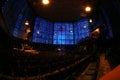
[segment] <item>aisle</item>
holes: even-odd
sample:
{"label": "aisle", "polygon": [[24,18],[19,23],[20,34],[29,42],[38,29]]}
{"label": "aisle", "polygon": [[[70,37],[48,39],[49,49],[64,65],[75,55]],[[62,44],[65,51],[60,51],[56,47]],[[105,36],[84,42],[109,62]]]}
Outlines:
{"label": "aisle", "polygon": [[82,74],[81,72],[81,75],[74,80],[93,80],[94,78],[94,76],[96,72],[96,68],[97,66],[95,62],[91,62],[88,66]]}
{"label": "aisle", "polygon": [[109,64],[107,59],[105,59],[105,54],[101,54],[100,57],[100,62],[98,74],[97,79],[98,80],[103,76],[107,74],[107,73],[111,71],[110,64]]}

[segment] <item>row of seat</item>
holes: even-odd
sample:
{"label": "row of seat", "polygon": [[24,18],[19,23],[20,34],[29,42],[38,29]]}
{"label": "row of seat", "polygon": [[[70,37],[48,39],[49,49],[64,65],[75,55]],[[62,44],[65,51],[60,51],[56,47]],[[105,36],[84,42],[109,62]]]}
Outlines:
{"label": "row of seat", "polygon": [[[38,76],[28,76],[28,75],[21,77],[17,77],[13,75],[13,77],[12,78],[16,80],[22,80],[20,79],[25,80],[26,76],[28,80],[57,80],[55,79],[61,80],[61,77],[63,79],[67,76],[74,72],[74,71],[77,67],[81,68],[82,67],[84,62],[87,60],[88,61],[90,56],[86,56],[85,58],[81,59],[78,60],[74,62],[74,63],[62,68],[54,70],[55,71],[44,73],[46,74],[37,74],[39,75],[35,74],[37,75]],[[28,72],[30,74],[34,72],[32,72]],[[5,77],[10,78],[10,75],[9,77],[7,76]],[[37,71],[39,70],[36,70],[35,72],[36,74],[36,72]]]}
{"label": "row of seat", "polygon": [[41,58],[37,58],[42,56],[38,55],[40,56],[36,55],[32,54],[33,55],[29,54],[28,55],[24,53],[15,53],[13,57],[13,60],[8,64],[4,67],[3,67],[1,71],[4,75],[13,76],[23,77],[28,76],[35,76],[39,74],[42,74],[40,75],[50,72],[54,72],[52,71],[58,70],[67,66],[75,63],[76,61],[81,60],[81,61],[83,60],[85,56],[82,55],[77,57],[67,57],[69,56],[63,57],[57,57],[56,59],[56,56],[53,60],[52,58],[50,59],[46,59],[48,60]]}

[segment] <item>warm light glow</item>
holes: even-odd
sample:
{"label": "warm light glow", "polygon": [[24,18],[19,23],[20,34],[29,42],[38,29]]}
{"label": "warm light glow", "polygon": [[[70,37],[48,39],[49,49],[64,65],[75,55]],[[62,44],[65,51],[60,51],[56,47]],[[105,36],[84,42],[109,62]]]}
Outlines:
{"label": "warm light glow", "polygon": [[56,49],[59,51],[61,51],[61,48]]}
{"label": "warm light glow", "polygon": [[29,24],[28,20],[27,22],[26,20],[25,25],[28,26]]}
{"label": "warm light glow", "polygon": [[29,27],[26,31],[28,33],[32,32],[31,31]]}
{"label": "warm light glow", "polygon": [[94,30],[96,31],[94,32],[96,32],[100,33],[100,29],[98,28]]}
{"label": "warm light glow", "polygon": [[91,11],[91,7],[89,6],[88,5],[85,9],[86,12],[90,12]]}
{"label": "warm light glow", "polygon": [[89,19],[89,22],[92,23],[92,19]]}
{"label": "warm light glow", "polygon": [[49,0],[42,0],[42,3],[46,5],[49,4]]}

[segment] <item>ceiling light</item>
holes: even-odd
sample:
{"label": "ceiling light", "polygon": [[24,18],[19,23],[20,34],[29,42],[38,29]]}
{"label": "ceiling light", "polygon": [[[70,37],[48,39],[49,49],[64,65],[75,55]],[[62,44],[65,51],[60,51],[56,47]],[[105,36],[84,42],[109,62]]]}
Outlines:
{"label": "ceiling light", "polygon": [[25,25],[28,26],[29,24],[28,20],[26,20]]}
{"label": "ceiling light", "polygon": [[89,22],[92,23],[92,19],[89,19]]}
{"label": "ceiling light", "polygon": [[42,3],[46,5],[49,4],[49,0],[42,0]]}
{"label": "ceiling light", "polygon": [[92,11],[91,10],[91,8],[92,7],[89,6],[85,7],[85,11],[88,12]]}

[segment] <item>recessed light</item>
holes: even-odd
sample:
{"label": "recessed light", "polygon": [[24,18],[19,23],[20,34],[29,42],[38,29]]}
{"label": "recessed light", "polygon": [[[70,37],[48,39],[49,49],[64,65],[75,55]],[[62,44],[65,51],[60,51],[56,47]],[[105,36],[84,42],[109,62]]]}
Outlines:
{"label": "recessed light", "polygon": [[85,9],[86,12],[90,12],[91,11],[91,7],[90,6],[86,6]]}
{"label": "recessed light", "polygon": [[42,0],[42,3],[45,5],[49,4],[49,0]]}

